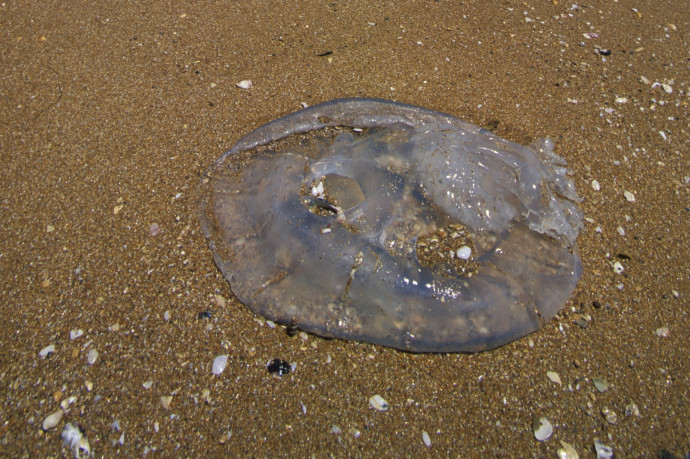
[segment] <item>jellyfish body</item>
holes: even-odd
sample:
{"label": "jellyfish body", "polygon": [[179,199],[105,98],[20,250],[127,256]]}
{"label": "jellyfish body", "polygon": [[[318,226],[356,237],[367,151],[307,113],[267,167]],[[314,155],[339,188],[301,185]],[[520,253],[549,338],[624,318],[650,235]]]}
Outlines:
{"label": "jellyfish body", "polygon": [[553,153],[553,144],[547,140],[524,147],[448,115],[422,108],[376,99],[341,99],[307,108],[266,124],[239,141],[208,170],[202,180],[200,218],[215,259],[239,301],[265,317],[284,324],[296,323],[301,329],[321,336],[358,340],[416,352],[473,352],[497,347],[540,329],[563,307],[582,273],[575,242],[583,221],[572,179],[566,176],[565,162]]}

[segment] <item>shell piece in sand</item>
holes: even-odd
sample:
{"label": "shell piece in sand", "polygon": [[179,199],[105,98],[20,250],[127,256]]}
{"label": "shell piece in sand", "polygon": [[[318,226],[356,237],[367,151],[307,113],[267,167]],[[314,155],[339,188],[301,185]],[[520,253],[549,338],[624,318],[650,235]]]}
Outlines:
{"label": "shell piece in sand", "polygon": [[582,273],[575,242],[583,223],[572,179],[566,176],[565,161],[553,153],[553,145],[548,139],[527,147],[499,138],[490,132],[443,113],[378,99],[340,99],[304,109],[262,126],[239,141],[208,170],[201,181],[200,219],[217,263],[238,299],[257,313],[277,322],[298,324],[299,328],[322,336],[358,340],[416,352],[480,351],[497,347],[542,328],[563,307]]}

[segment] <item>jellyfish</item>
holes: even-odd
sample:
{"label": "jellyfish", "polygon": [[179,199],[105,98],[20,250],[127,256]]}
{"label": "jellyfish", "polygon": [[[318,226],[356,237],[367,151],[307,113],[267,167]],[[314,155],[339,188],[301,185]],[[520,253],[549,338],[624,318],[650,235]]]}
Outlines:
{"label": "jellyfish", "polygon": [[270,122],[242,138],[204,173],[200,186],[199,216],[215,261],[239,301],[267,319],[325,337],[354,340],[415,352],[475,352],[496,348],[541,329],[563,308],[582,274],[576,240],[583,223],[578,196],[563,159],[553,152],[553,142],[544,138],[527,147],[501,138],[489,131],[441,112],[380,99],[348,98],[315,105]]}

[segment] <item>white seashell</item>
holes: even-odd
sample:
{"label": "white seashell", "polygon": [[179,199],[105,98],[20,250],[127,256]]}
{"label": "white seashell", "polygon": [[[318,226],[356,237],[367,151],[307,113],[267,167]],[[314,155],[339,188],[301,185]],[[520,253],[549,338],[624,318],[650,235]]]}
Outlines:
{"label": "white seashell", "polygon": [[471,256],[471,248],[467,246],[463,246],[457,250],[456,254],[458,258],[464,260],[468,260]]}
{"label": "white seashell", "polygon": [[87,458],[91,453],[90,446],[88,440],[78,427],[68,423],[64,428],[61,435],[64,444],[70,447],[73,451],[76,457],[81,457],[85,454]]}
{"label": "white seashell", "polygon": [[223,372],[226,367],[227,363],[228,355],[220,355],[215,358],[213,362],[212,369],[212,373],[215,375],[219,375]]}
{"label": "white seashell", "polygon": [[54,428],[58,425],[64,414],[62,410],[59,410],[47,416],[44,420],[42,424],[42,428],[45,432]]}
{"label": "white seashell", "polygon": [[74,329],[70,331],[70,340],[73,340],[78,338],[84,334],[83,330],[79,329]]}
{"label": "white seashell", "polygon": [[163,396],[159,399],[161,400],[161,405],[162,405],[164,409],[168,410],[172,401],[173,396]]}
{"label": "white seashell", "polygon": [[90,365],[94,364],[97,360],[99,355],[97,350],[93,349],[91,350],[90,350],[87,356],[87,361]]}
{"label": "white seashell", "polygon": [[237,87],[243,89],[250,89],[253,85],[251,81],[249,80],[243,80],[235,84]]}
{"label": "white seashell", "polygon": [[387,411],[389,407],[389,406],[388,402],[379,395],[378,394],[373,396],[369,399],[369,401],[371,406],[375,409],[381,411]]}
{"label": "white seashell", "polygon": [[551,437],[553,433],[553,427],[546,417],[541,417],[533,423],[534,437],[539,441],[544,441]]}
{"label": "white seashell", "polygon": [[39,356],[44,359],[50,354],[54,352],[55,350],[55,346],[56,345],[52,344],[45,347],[39,352]]}
{"label": "white seashell", "polygon": [[559,385],[562,385],[562,382],[558,373],[552,371],[548,371],[550,372],[547,372],[547,377],[553,382]]}

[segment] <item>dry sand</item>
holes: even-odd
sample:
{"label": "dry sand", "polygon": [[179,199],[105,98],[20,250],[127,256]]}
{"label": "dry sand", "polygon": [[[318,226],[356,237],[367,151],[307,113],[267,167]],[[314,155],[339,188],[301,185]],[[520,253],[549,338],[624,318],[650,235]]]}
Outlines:
{"label": "dry sand", "polygon": [[[596,1],[579,5],[559,1],[309,1],[155,2],[5,2],[0,5],[0,132],[2,197],[0,211],[0,455],[41,457],[72,454],[59,438],[67,422],[82,428],[96,456],[279,456],[555,456],[565,441],[584,457],[593,457],[596,437],[620,456],[653,456],[663,450],[681,458],[689,453],[690,326],[688,317],[690,188],[689,62],[690,12],[685,1]],[[473,355],[416,355],[353,342],[287,335],[283,327],[272,328],[235,300],[214,262],[197,220],[197,185],[202,172],[236,140],[260,125],[309,104],[350,96],[381,97],[448,112],[523,144],[549,135],[573,172],[588,220],[578,242],[585,270],[580,284],[559,317],[537,333],[494,351]],[[268,374],[265,364],[275,357],[296,364],[295,371],[281,378]],[[554,426],[553,436],[544,442],[536,441],[531,424],[542,416]],[[56,427],[44,433],[40,426],[63,405],[65,414]],[[219,377],[211,374],[212,360],[227,353],[229,365]],[[371,409],[368,399],[377,393],[390,403],[388,412]],[[604,377],[609,389],[599,393],[591,380]],[[56,351],[43,360],[38,351],[53,343]],[[235,87],[241,79],[254,82],[249,91]],[[91,349],[99,352],[95,364],[86,363]],[[559,374],[562,385],[548,379],[549,370]],[[153,222],[161,226],[159,235],[149,235]],[[160,401],[172,395],[168,410]],[[70,340],[71,329],[84,334]],[[625,269],[614,273],[614,261]]]}

